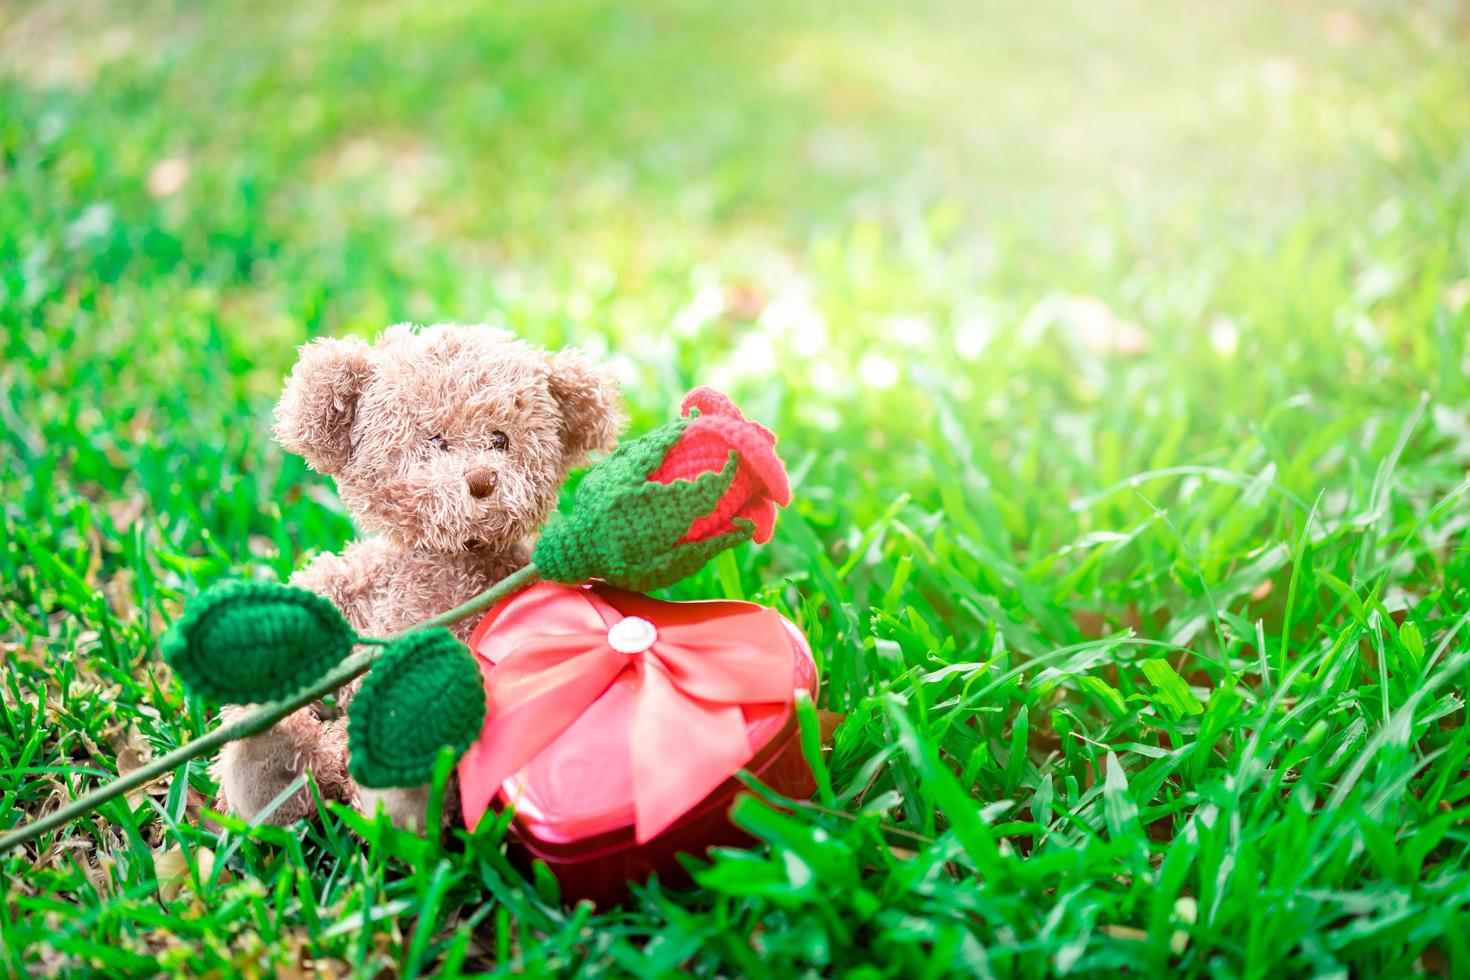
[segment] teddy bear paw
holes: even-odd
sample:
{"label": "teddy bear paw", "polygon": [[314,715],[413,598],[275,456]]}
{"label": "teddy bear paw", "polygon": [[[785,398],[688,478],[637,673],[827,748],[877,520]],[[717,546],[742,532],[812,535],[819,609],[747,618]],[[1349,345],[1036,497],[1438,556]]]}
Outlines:
{"label": "teddy bear paw", "polygon": [[[280,799],[304,772],[313,774],[323,799],[344,799],[349,783],[346,770],[347,753],[345,731],[339,723],[323,724],[311,708],[302,708],[258,735],[228,743],[221,751],[212,772],[220,786],[219,807],[253,823],[286,825],[315,813],[315,804],[310,786],[304,783]],[[226,724],[244,708],[231,706],[221,712],[221,721]]]}

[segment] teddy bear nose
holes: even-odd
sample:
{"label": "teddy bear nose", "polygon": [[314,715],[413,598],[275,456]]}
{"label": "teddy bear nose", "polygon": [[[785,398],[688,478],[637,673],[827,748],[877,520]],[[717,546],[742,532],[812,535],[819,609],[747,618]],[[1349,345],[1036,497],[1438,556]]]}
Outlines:
{"label": "teddy bear nose", "polygon": [[483,498],[493,493],[497,484],[497,478],[493,471],[485,467],[477,467],[468,471],[465,475],[466,482],[471,496],[475,498]]}

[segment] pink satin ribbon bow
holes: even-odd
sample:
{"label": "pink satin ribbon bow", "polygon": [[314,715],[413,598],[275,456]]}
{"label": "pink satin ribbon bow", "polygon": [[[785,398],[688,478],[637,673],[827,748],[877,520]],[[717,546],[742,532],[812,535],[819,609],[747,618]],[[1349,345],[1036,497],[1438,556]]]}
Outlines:
{"label": "pink satin ribbon bow", "polygon": [[[734,601],[666,602],[618,590],[539,583],[495,607],[475,629],[469,647],[480,658],[489,706],[481,736],[459,763],[464,812],[472,825],[505,783],[561,734],[626,671],[637,671],[638,683],[626,735],[631,752],[636,842],[643,843],[662,832],[748,762],[760,747],[750,745],[743,705],[792,702],[794,653],[781,617],[771,609]],[[630,653],[613,649],[608,632],[628,616],[651,622],[657,635],[645,649]],[[628,647],[627,636],[649,636],[641,624],[629,623],[618,645]]]}

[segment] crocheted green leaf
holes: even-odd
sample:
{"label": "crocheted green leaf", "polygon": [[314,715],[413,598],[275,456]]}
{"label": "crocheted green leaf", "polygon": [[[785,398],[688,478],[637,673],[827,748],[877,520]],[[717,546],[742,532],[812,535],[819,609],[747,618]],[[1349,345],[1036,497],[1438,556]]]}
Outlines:
{"label": "crocheted green leaf", "polygon": [[735,519],[734,523],[737,529],[711,538],[678,545],[641,566],[626,568],[613,584],[630,591],[644,592],[663,587],[693,575],[718,553],[750,540],[754,534],[755,524],[747,520]]}
{"label": "crocheted green leaf", "polygon": [[447,746],[458,758],[479,736],[487,710],[483,682],[474,656],[446,629],[415,632],[394,642],[368,673],[348,709],[349,770],[359,784],[371,788],[418,786],[430,781],[439,752]]}
{"label": "crocheted green leaf", "polygon": [[347,657],[358,638],[337,608],[326,598],[306,590],[278,584],[233,582],[214,586],[190,603],[184,614],[163,637],[160,648],[163,658],[191,691],[218,702],[242,704],[278,700],[315,681]]}

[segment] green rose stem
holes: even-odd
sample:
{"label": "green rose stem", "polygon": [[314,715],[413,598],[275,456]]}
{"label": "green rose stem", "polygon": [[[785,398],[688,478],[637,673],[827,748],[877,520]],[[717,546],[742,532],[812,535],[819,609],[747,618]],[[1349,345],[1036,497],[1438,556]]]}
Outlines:
{"label": "green rose stem", "polygon": [[387,642],[412,632],[451,625],[536,582],[541,577],[533,561],[462,605],[423,621],[386,639],[363,639],[364,648],[354,652],[316,682],[287,697],[260,704],[252,710],[157,759],[87,793],[66,806],[0,837],[0,853],[32,840],[166,774],[199,757],[210,753],[228,742],[258,734],[295,711],[331,693],[368,670],[381,655]]}

